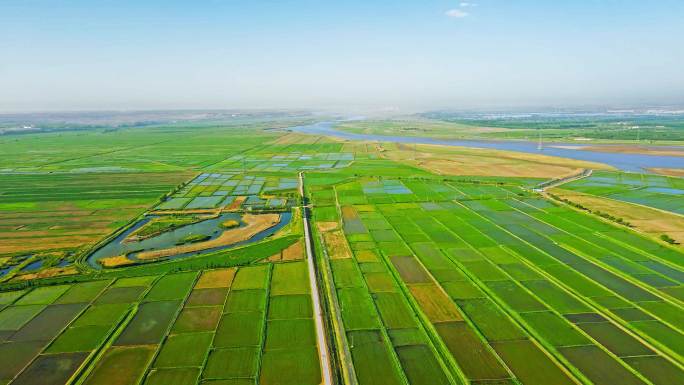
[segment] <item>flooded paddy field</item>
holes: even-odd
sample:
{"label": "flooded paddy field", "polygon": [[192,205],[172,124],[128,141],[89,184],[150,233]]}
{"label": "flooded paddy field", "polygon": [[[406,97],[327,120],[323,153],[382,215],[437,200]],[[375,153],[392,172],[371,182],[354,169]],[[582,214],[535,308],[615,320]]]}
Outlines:
{"label": "flooded paddy field", "polygon": [[626,202],[633,203],[679,214],[684,216],[684,179],[676,177],[670,177],[653,175],[625,173],[595,172],[591,177],[572,182],[563,186],[562,188]]}
{"label": "flooded paddy field", "polygon": [[297,178],[268,177],[248,174],[230,173],[202,173],[156,207],[159,210],[188,210],[222,208],[227,208],[231,210],[276,209],[282,209],[294,204],[294,199],[288,202],[288,198],[285,194],[293,195],[297,185]]}

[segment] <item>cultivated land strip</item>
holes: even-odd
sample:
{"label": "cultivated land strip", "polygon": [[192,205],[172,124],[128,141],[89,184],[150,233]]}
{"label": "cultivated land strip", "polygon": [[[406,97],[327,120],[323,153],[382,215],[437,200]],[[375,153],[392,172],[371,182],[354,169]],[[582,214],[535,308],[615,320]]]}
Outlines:
{"label": "cultivated land strip", "polygon": [[[673,350],[661,341],[655,341],[658,347],[648,345],[654,350],[680,367],[681,361],[678,365],[677,363],[681,358],[677,359],[676,357],[681,357],[679,353]],[[636,337],[634,333],[643,334],[644,332],[640,330],[636,330],[622,319],[616,316],[614,312],[609,312],[597,310],[599,313],[607,315],[607,319],[613,319],[617,321],[619,326],[628,334],[634,338]],[[577,293],[579,298],[586,302],[586,298],[590,300],[591,306],[595,309],[604,309],[605,307],[588,298],[577,292],[575,288],[567,286],[567,281],[556,280],[555,277],[553,279],[560,285],[565,287],[572,292]],[[654,316],[654,319],[659,319],[654,315],[647,311],[649,310],[639,306],[639,302],[633,302],[634,298],[629,298],[620,293],[614,292],[614,294],[619,298],[623,298],[627,303],[631,302],[636,307],[640,309],[646,314],[650,314]],[[645,336],[651,341],[654,341],[647,333]],[[547,274],[542,270],[538,270],[541,274]],[[529,243],[531,247],[538,247],[533,244]],[[609,290],[614,291],[609,287],[605,287]],[[489,222],[491,219],[485,217]],[[663,350],[668,352],[666,355]],[[541,251],[546,253],[545,249]],[[594,280],[594,282],[601,283],[595,280]],[[523,241],[528,242],[521,238]],[[548,254],[552,256],[554,254]],[[514,233],[513,235],[517,237]]]}
{"label": "cultivated land strip", "polygon": [[[344,332],[339,302],[333,286],[332,277],[333,274],[327,261],[322,261],[325,265],[322,274],[322,278],[327,286],[326,295],[330,304],[330,312],[329,316],[334,318],[330,322],[334,330],[331,332],[335,336],[338,352],[340,349],[343,351],[338,353],[342,368],[343,384],[354,385],[358,384],[356,377],[346,336]],[[329,256],[325,247],[321,247],[322,258],[328,260]],[[323,237],[319,235],[319,244],[324,245]]]}
{"label": "cultivated land strip", "polygon": [[[311,294],[313,306],[317,340],[321,366],[323,383],[325,385],[333,385],[331,366],[329,356],[329,350],[326,338],[327,334],[324,329],[323,311],[321,305],[315,261],[315,256],[312,250],[313,241],[310,234],[309,211],[308,207],[302,205],[302,212],[305,240],[309,278],[311,289]],[[299,174],[299,192],[303,203],[306,203],[304,188],[304,177],[302,171]]]}

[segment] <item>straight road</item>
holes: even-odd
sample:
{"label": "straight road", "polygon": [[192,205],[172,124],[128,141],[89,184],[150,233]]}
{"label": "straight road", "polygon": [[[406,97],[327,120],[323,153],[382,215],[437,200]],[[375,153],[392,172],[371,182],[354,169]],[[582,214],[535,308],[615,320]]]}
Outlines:
{"label": "straight road", "polygon": [[[333,385],[328,345],[324,328],[323,315],[320,299],[314,256],[312,248],[313,243],[310,233],[310,229],[308,207],[302,204],[302,213],[305,237],[305,245],[307,257],[310,285],[317,339],[318,351],[319,351],[323,385]],[[304,186],[303,173],[299,172],[299,189],[302,202],[305,202],[304,197]]]}

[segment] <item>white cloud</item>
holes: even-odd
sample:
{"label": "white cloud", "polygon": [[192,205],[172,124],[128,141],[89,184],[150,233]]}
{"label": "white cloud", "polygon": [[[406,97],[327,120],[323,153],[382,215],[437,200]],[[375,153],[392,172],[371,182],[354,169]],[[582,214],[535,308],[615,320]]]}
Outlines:
{"label": "white cloud", "polygon": [[450,17],[457,18],[464,18],[468,16],[470,14],[460,9],[450,9],[452,10],[448,10],[445,14]]}
{"label": "white cloud", "polygon": [[459,5],[464,8],[469,7],[476,7],[477,5],[477,3],[467,2],[461,2]]}

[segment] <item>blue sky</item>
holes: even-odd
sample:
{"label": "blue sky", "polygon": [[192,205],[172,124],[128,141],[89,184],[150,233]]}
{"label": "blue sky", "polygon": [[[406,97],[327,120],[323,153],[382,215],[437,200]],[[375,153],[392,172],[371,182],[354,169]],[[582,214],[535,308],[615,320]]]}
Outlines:
{"label": "blue sky", "polygon": [[684,104],[684,1],[580,0],[571,1],[487,0],[469,2],[447,1],[346,1],[112,0],[1,0],[0,5],[0,111],[29,110],[189,108],[336,108],[357,107],[414,109],[563,105]]}

